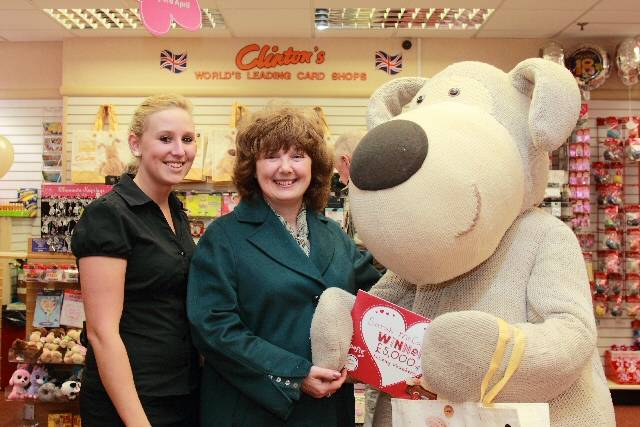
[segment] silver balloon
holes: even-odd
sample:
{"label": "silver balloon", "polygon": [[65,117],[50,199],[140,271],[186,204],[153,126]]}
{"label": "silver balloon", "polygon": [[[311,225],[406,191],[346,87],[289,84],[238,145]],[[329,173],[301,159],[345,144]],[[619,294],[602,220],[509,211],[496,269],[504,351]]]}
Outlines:
{"label": "silver balloon", "polygon": [[636,40],[632,38],[628,38],[619,43],[616,53],[616,62],[619,70],[623,73],[629,73],[633,71],[637,73],[637,71],[640,66],[640,48]]}
{"label": "silver balloon", "polygon": [[546,44],[542,49],[541,55],[543,59],[549,60],[557,63],[564,66],[564,51],[563,46],[556,42],[552,41]]}
{"label": "silver balloon", "polygon": [[575,77],[582,91],[591,91],[596,89],[602,85],[608,77],[610,73],[610,60],[606,51],[599,46],[593,45],[583,45],[578,48],[567,57],[565,62],[567,67]]}
{"label": "silver balloon", "polygon": [[632,86],[638,83],[639,79],[638,69],[634,69],[629,72],[622,72],[619,68],[618,73],[618,74],[622,82],[625,86]]}

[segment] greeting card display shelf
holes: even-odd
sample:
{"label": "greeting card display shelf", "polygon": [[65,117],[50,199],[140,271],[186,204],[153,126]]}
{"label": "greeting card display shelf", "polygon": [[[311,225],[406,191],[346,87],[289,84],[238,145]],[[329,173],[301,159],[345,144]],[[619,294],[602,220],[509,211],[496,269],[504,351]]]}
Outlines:
{"label": "greeting card display shelf", "polygon": [[47,290],[59,290],[64,291],[68,289],[80,289],[79,283],[57,282],[26,282],[26,287],[27,291],[26,296],[26,336],[29,337],[34,328],[33,323],[34,315],[36,307],[36,301],[39,291],[46,289]]}

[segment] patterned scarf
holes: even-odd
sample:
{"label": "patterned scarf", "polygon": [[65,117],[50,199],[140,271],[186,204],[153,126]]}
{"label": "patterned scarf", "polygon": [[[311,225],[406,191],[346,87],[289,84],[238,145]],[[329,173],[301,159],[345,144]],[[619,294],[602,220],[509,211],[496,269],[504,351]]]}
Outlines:
{"label": "patterned scarf", "polygon": [[310,254],[310,248],[309,233],[306,215],[306,208],[304,204],[302,205],[300,210],[297,215],[296,220],[297,232],[267,201],[267,203],[273,212],[298,244],[308,258]]}

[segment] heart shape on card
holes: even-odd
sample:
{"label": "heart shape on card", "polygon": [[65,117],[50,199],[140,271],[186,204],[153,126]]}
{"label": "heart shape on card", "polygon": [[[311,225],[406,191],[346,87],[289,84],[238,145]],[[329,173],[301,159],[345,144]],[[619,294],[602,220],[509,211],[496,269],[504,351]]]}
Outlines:
{"label": "heart shape on card", "polygon": [[380,386],[384,387],[421,375],[421,369],[420,361],[422,341],[428,322],[419,322],[407,327],[403,314],[393,308],[386,306],[373,306],[366,311],[362,318],[361,330],[363,339],[369,353],[373,359],[379,372]]}

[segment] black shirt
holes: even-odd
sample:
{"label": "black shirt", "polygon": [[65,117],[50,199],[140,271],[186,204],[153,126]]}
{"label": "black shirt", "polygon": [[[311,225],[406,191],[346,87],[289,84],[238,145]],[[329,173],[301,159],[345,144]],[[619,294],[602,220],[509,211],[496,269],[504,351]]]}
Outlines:
{"label": "black shirt", "polygon": [[[125,174],[109,193],[91,203],[85,210],[72,236],[72,251],[78,259],[89,256],[103,256],[127,259],[125,279],[123,311],[120,321],[120,334],[126,348],[133,373],[136,389],[140,395],[155,396],[181,395],[188,394],[196,387],[198,378],[198,365],[197,354],[192,346],[186,310],[187,275],[191,257],[195,246],[189,231],[189,224],[181,203],[172,192],[169,197],[169,205],[176,233],[171,230],[158,205],[154,202]],[[82,388],[103,389],[98,373],[94,352],[89,344]]]}

